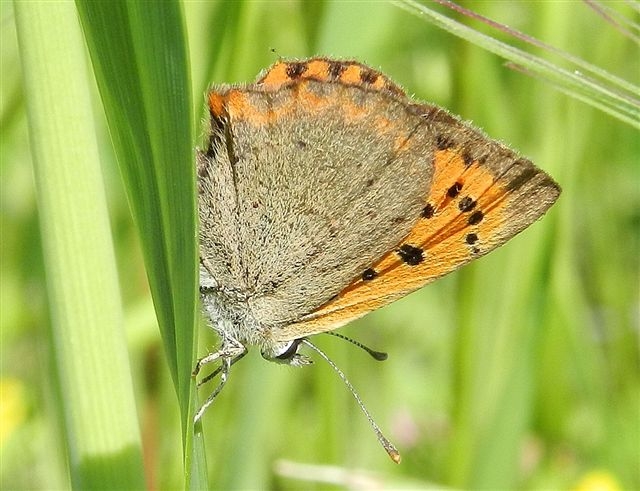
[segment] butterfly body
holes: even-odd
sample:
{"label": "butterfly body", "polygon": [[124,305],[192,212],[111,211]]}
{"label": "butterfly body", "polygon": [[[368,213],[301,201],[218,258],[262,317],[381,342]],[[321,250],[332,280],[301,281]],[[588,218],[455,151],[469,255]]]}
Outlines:
{"label": "butterfly body", "polygon": [[297,354],[298,341],[310,335],[334,329],[400,297],[498,247],[540,217],[556,200],[560,189],[548,175],[510,149],[436,106],[415,102],[383,74],[357,62],[316,58],[304,61],[276,63],[252,84],[220,86],[208,93],[210,125],[208,148],[198,154],[201,294],[206,317],[225,343],[243,347],[257,344],[265,357],[296,363],[302,360]]}

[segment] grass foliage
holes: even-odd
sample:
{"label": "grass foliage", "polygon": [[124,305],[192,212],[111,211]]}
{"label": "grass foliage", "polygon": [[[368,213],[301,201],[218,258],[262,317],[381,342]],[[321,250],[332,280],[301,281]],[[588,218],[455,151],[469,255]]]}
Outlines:
{"label": "grass foliage", "polygon": [[[139,488],[143,473],[147,488],[277,489],[370,487],[528,489],[639,488],[640,386],[638,341],[640,252],[640,183],[638,3],[558,2],[475,3],[472,17],[444,2],[119,2],[79,2],[61,7],[44,23],[39,3],[2,3],[0,197],[2,203],[0,300],[2,416],[0,486],[4,489],[47,489],[100,481],[102,475],[120,479],[102,485]],[[390,463],[346,389],[326,363],[296,370],[267,363],[255,352],[234,367],[229,384],[204,419],[204,433],[193,434],[189,423],[195,400],[189,373],[194,358],[217,342],[203,327],[194,332],[196,285],[193,147],[202,144],[203,93],[213,83],[248,82],[276,59],[315,55],[354,58],[379,68],[416,97],[447,107],[528,156],[563,185],[563,195],[544,219],[486,258],[341,330],[391,356],[382,364],[334,338],[319,336],[317,342],[347,374],[384,431],[404,455],[400,467]],[[95,457],[91,470],[77,465],[79,449]],[[487,25],[480,15],[501,23],[497,28]],[[54,36],[55,28],[77,36]]]}

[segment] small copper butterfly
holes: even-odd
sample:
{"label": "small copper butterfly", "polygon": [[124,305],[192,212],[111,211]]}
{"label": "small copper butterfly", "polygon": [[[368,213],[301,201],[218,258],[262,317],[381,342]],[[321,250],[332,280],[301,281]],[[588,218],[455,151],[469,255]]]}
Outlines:
{"label": "small copper butterfly", "polygon": [[[307,337],[336,329],[425,285],[498,247],[542,216],[558,197],[561,189],[549,176],[526,159],[440,108],[411,100],[400,87],[383,74],[358,62],[314,57],[305,61],[279,61],[260,75],[254,84],[218,86],[208,93],[209,123],[208,146],[197,155],[200,233],[200,290],[204,313],[221,340],[219,349],[198,361],[194,375],[207,363],[219,361],[220,384],[196,415],[197,421],[225,383],[232,363],[244,356],[249,346],[257,345],[266,359],[298,366],[310,361],[298,351],[302,344],[317,350]],[[363,408],[383,445],[396,462],[400,454],[382,434]],[[320,352],[348,384],[345,376]]]}

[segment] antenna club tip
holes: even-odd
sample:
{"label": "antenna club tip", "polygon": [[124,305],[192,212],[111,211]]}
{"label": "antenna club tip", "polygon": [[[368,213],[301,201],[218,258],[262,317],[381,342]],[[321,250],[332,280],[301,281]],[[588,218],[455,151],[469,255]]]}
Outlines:
{"label": "antenna club tip", "polygon": [[384,352],[374,352],[372,355],[376,361],[384,361],[388,359],[388,354]]}
{"label": "antenna club tip", "polygon": [[396,464],[400,464],[402,459],[400,453],[396,450],[392,450],[388,452],[388,453],[390,457]]}

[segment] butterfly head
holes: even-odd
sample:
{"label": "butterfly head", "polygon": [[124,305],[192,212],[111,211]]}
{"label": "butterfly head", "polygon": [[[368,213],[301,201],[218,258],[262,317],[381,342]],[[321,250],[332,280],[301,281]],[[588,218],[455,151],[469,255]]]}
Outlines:
{"label": "butterfly head", "polygon": [[302,366],[312,364],[313,362],[310,358],[298,352],[304,338],[300,338],[290,341],[289,341],[263,345],[261,349],[261,356],[267,360],[283,364],[287,364],[291,366]]}

